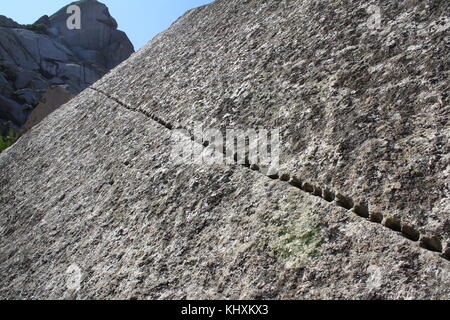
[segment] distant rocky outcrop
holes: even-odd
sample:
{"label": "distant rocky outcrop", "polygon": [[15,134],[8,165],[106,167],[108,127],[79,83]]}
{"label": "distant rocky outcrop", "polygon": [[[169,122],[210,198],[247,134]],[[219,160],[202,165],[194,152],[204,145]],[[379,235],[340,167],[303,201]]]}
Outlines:
{"label": "distant rocky outcrop", "polygon": [[104,4],[94,0],[85,0],[72,3],[79,6],[81,10],[81,29],[70,30],[67,26],[67,20],[70,16],[67,12],[67,6],[51,16],[45,16],[41,18],[32,25],[21,25],[9,18],[0,15],[0,131],[10,128],[18,130],[22,127],[39,102],[41,98],[51,87],[62,86],[72,94],[76,94],[95,82],[111,69],[129,57],[134,51],[133,46],[124,32],[117,30],[117,23]]}
{"label": "distant rocky outcrop", "polygon": [[13,20],[9,18],[2,15],[0,15],[0,27],[13,28],[21,28],[22,26]]}
{"label": "distant rocky outcrop", "polygon": [[[450,126],[449,69],[450,53],[448,46],[450,1],[446,0],[406,1],[354,0],[217,0],[211,4],[190,11],[127,60],[42,121],[0,155],[0,299],[384,299],[449,299],[450,277]],[[267,171],[262,160],[247,158],[241,163],[178,162],[172,155],[178,146],[195,151],[195,158],[223,152],[210,137],[195,135],[194,124],[223,132],[227,129],[278,129],[280,133],[280,167]],[[377,27],[377,12],[382,14]]]}

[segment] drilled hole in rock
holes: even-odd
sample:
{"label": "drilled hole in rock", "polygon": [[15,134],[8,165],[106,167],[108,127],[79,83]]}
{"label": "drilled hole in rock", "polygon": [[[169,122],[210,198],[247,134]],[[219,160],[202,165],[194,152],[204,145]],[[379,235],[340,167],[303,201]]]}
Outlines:
{"label": "drilled hole in rock", "polygon": [[438,237],[434,236],[435,237],[425,237],[420,240],[420,246],[425,249],[436,252],[442,252],[443,249],[441,241]]}
{"label": "drilled hole in rock", "polygon": [[336,204],[348,210],[350,210],[354,207],[354,203],[352,199],[348,197],[341,194],[337,194],[336,197]]}
{"label": "drilled hole in rock", "polygon": [[370,215],[370,221],[376,223],[382,223],[383,219],[384,218],[382,213],[376,212],[371,212]]}
{"label": "drilled hole in rock", "polygon": [[306,182],[303,185],[303,189],[305,192],[312,193],[314,192],[314,186]]}
{"label": "drilled hole in rock", "polygon": [[335,200],[335,196],[334,192],[333,192],[329,190],[325,189],[323,193],[323,196],[324,200],[328,201],[329,202],[333,202]]}
{"label": "drilled hole in rock", "polygon": [[443,254],[443,257],[448,260],[450,260],[450,247],[448,247]]}
{"label": "drilled hole in rock", "polygon": [[204,147],[208,147],[210,144],[210,142],[208,141],[204,141],[203,144]]}
{"label": "drilled hole in rock", "polygon": [[416,229],[411,226],[407,225],[403,225],[401,230],[403,235],[407,238],[413,241],[419,241],[420,237],[420,233]]}
{"label": "drilled hole in rock", "polygon": [[365,218],[369,218],[370,216],[368,206],[364,204],[359,204],[355,206],[353,210],[359,216]]}
{"label": "drilled hole in rock", "polygon": [[301,180],[294,176],[290,179],[289,184],[297,188],[302,189],[302,184]]}
{"label": "drilled hole in rock", "polygon": [[249,168],[251,167],[251,164],[248,158],[245,158],[243,166]]}
{"label": "drilled hole in rock", "polygon": [[390,229],[394,231],[400,232],[402,228],[400,219],[399,219],[395,217],[390,217],[386,218],[386,219],[384,223],[384,227],[385,226]]}
{"label": "drilled hole in rock", "polygon": [[250,167],[251,170],[255,171],[259,171],[260,169],[258,165],[254,164],[253,163]]}
{"label": "drilled hole in rock", "polygon": [[272,174],[267,174],[267,175],[270,179],[275,180],[279,179],[279,174],[277,173],[270,173]]}
{"label": "drilled hole in rock", "polygon": [[314,186],[314,191],[313,193],[315,196],[322,197],[322,188],[318,187],[319,186]]}
{"label": "drilled hole in rock", "polygon": [[280,180],[284,182],[288,182],[290,179],[290,175],[286,173],[283,173],[282,175],[281,173]]}

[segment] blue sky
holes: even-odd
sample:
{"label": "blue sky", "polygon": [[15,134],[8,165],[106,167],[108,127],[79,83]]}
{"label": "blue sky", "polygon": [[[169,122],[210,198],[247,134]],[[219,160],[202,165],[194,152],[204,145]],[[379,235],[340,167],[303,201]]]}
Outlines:
{"label": "blue sky", "polygon": [[[99,1],[107,5],[110,10],[111,15],[116,19],[119,25],[119,29],[125,31],[137,50],[141,47],[157,34],[166,29],[180,16],[188,10],[211,2],[213,0],[101,0]],[[37,19],[46,14],[51,15],[61,8],[74,1],[72,0],[12,0],[14,1],[1,0],[0,14],[9,17],[22,24],[29,24],[34,23]]]}

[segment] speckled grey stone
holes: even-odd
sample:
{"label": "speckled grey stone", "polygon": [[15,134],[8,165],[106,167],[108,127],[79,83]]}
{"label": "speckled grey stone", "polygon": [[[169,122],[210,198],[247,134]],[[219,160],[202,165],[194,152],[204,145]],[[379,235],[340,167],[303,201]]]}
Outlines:
{"label": "speckled grey stone", "polygon": [[[450,262],[439,253],[420,246],[442,244],[442,252],[448,252],[449,233],[448,162],[448,96],[446,92],[449,54],[444,42],[448,27],[448,1],[382,2],[382,28],[376,32],[367,28],[367,7],[379,1],[261,1],[221,0],[191,11],[113,71],[44,120],[0,156],[0,297],[7,299],[43,298],[70,299],[213,299],[450,299]],[[281,128],[282,140],[280,172],[296,178],[290,182],[267,178],[257,167],[174,164],[171,159],[172,142],[170,124],[187,128],[196,121],[207,127]],[[421,241],[413,241],[380,223],[391,217],[419,232]],[[80,291],[68,287],[68,270],[75,264],[81,271]],[[347,196],[368,219],[337,205],[334,195]],[[305,181],[315,188],[313,193],[304,192],[294,181]],[[201,149],[201,145],[186,137],[185,143]]]}

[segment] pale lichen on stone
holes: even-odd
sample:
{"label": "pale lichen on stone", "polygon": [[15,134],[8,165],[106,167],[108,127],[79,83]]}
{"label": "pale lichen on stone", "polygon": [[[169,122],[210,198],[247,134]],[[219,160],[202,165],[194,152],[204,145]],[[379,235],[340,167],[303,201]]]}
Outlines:
{"label": "pale lichen on stone", "polygon": [[320,256],[321,251],[321,247],[324,241],[320,228],[314,225],[307,213],[306,215],[300,219],[285,225],[270,228],[270,231],[276,236],[269,241],[268,246],[274,256],[278,259],[285,263],[286,268],[297,268],[304,267]]}

